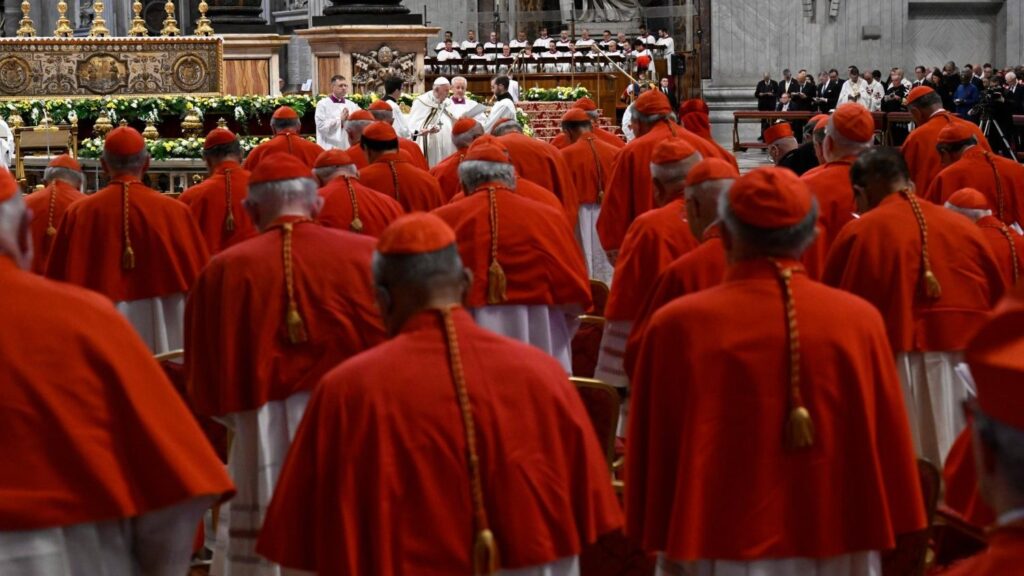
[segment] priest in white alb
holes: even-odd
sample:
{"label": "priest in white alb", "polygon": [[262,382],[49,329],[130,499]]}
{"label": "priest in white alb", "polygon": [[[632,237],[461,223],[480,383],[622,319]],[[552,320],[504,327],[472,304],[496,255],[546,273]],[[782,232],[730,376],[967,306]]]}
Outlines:
{"label": "priest in white alb", "polygon": [[448,96],[451,84],[446,77],[439,77],[434,81],[432,90],[417,97],[414,101],[408,117],[408,123],[412,133],[412,137],[421,147],[430,167],[434,166],[454,151],[451,136],[452,126],[457,118],[450,109],[452,103]]}
{"label": "priest in white alb", "polygon": [[318,102],[316,106],[315,117],[317,144],[326,150],[332,148],[347,149],[350,145],[344,126],[349,114],[361,108],[346,97],[349,89],[346,79],[340,75],[335,75],[331,78],[329,95]]}
{"label": "priest in white alb", "polygon": [[491,129],[503,120],[516,120],[517,116],[515,103],[509,91],[510,81],[509,77],[501,75],[494,78],[491,82],[491,86],[494,97],[494,102],[486,118],[483,122],[484,132],[489,134]]}

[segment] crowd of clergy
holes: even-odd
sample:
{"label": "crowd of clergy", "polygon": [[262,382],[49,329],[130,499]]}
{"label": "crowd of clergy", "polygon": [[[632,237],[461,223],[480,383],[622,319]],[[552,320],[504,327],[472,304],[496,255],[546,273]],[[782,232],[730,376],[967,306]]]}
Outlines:
{"label": "crowd of clergy", "polygon": [[[495,106],[472,116],[446,79],[421,96],[405,116],[391,94],[363,110],[348,100],[343,77],[316,111],[317,143],[303,135],[297,111],[282,105],[272,115],[274,136],[244,157],[236,134],[218,127],[203,142],[208,178],[174,198],[146,186],[150,158],[140,133],[124,125],[106,135],[101,162],[108,184],[87,194],[81,165],[66,154],[50,161],[43,188],[28,192],[0,168],[0,435],[7,447],[0,483],[0,575],[183,575],[202,561],[213,575],[437,575],[568,576],[585,574],[864,576],[919,573],[920,561],[899,571],[911,543],[927,540],[938,496],[944,516],[981,535],[975,548],[936,568],[955,575],[1014,574],[1024,570],[1024,293],[1017,282],[1024,267],[1024,167],[992,153],[978,127],[947,112],[931,87],[916,87],[906,97],[916,126],[901,149],[876,147],[872,114],[856,103],[810,121],[812,167],[800,174],[780,165],[739,173],[736,159],[710,137],[706,105],[689,100],[676,112],[660,90],[644,91],[629,108],[630,143],[596,123],[601,110],[588,97],[576,101],[562,117],[562,134],[550,144],[525,135],[507,98],[508,78],[497,77]],[[599,438],[598,420],[570,375],[614,392],[613,432]],[[595,318],[598,333],[589,370],[581,367],[576,336]],[[942,495],[921,480],[928,466],[944,471]],[[794,134],[786,124],[771,127],[773,143]]]}

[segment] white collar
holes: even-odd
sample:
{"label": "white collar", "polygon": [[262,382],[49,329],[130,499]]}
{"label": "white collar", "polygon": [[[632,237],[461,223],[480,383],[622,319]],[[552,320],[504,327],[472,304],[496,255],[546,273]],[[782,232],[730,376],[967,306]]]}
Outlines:
{"label": "white collar", "polygon": [[1024,507],[1020,507],[1006,512],[998,516],[996,524],[999,526],[1004,526],[1018,521],[1024,519]]}

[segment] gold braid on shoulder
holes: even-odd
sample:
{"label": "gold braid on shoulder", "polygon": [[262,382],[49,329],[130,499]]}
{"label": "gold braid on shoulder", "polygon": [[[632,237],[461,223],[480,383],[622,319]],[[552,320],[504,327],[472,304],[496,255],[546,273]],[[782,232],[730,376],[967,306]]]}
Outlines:
{"label": "gold braid on shoulder", "polygon": [[308,341],[308,337],[303,320],[299,312],[295,296],[292,245],[294,225],[298,222],[287,222],[281,225],[283,238],[282,253],[287,301],[286,324],[289,341],[294,345]]}
{"label": "gold braid on shoulder", "polygon": [[54,220],[56,208],[56,199],[59,188],[55,181],[50,187],[50,195],[48,204],[47,223],[46,236],[51,238],[56,235],[56,229],[54,224]]}
{"label": "gold braid on shoulder", "polygon": [[813,445],[815,432],[812,418],[802,398],[800,365],[801,359],[800,339],[794,297],[792,287],[792,279],[794,271],[800,271],[800,267],[786,267],[777,261],[772,259],[777,271],[783,294],[787,325],[787,337],[789,373],[789,414],[786,427],[786,443],[790,449],[803,449]]}
{"label": "gold braid on shoulder", "polygon": [[499,225],[496,190],[495,186],[488,186],[489,215],[491,234],[491,261],[488,271],[488,279],[487,304],[500,304],[507,301],[507,277],[502,267],[498,261],[498,239]]}
{"label": "gold braid on shoulder", "polygon": [[224,172],[225,178],[226,200],[226,216],[224,225],[226,232],[231,233],[235,232],[235,218],[233,214],[233,205],[231,185],[231,169],[225,169]]}
{"label": "gold braid on shoulder", "polygon": [[359,216],[359,208],[355,189],[351,181],[351,177],[347,175],[343,175],[348,190],[353,211],[353,217],[349,225],[350,230],[357,233],[361,233],[363,229],[363,224]]}
{"label": "gold braid on shoulder", "polygon": [[996,216],[1000,221],[1004,221],[1004,195],[1003,188],[998,168],[989,152],[983,150],[983,156],[991,169],[995,184],[995,189],[997,204],[997,211]]}
{"label": "gold braid on shoulder", "polygon": [[595,144],[595,136],[589,135],[585,137],[593,156],[595,162],[598,184],[597,205],[602,204],[604,195],[604,173],[600,158],[597,152]]}
{"label": "gold braid on shoulder", "polygon": [[900,189],[899,193],[905,197],[910,205],[919,226],[921,238],[922,254],[922,274],[926,296],[931,299],[936,299],[940,298],[942,293],[940,284],[932,271],[928,248],[928,227],[916,195],[910,189]]}
{"label": "gold braid on shoulder", "polygon": [[130,205],[129,194],[130,182],[122,181],[123,197],[123,229],[124,243],[122,257],[122,269],[127,270],[133,270],[135,267],[135,255],[131,244],[129,214],[130,216]]}
{"label": "gold braid on shoulder", "polygon": [[388,160],[387,163],[391,172],[392,176],[393,184],[394,191],[393,191],[395,199],[399,199],[399,175],[394,160]]}
{"label": "gold braid on shoulder", "polygon": [[985,224],[981,226],[998,230],[1008,243],[1012,262],[1012,282],[1015,286],[1019,280],[1020,270],[1020,265],[1018,259],[1018,255],[1014,239],[1014,233],[1004,224],[1000,222],[998,226]]}

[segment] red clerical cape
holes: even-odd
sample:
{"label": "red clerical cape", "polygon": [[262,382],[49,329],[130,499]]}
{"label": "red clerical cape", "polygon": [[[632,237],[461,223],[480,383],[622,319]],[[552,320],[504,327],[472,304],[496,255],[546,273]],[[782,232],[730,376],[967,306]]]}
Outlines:
{"label": "red clerical cape", "polygon": [[358,178],[343,174],[334,178],[320,189],[319,193],[326,200],[317,218],[323,226],[354,232],[352,225],[356,210],[362,227],[358,233],[377,238],[389,224],[404,213],[402,206],[397,201],[361,184]]}
{"label": "red clerical cape", "polygon": [[528,179],[555,194],[562,204],[564,211],[572,229],[577,225],[579,202],[577,192],[574,186],[570,170],[560,152],[551,145],[543,141],[514,132],[499,137],[500,142],[507,147],[510,158],[520,178]]}
{"label": "red clerical cape", "polygon": [[[249,176],[249,172],[233,161],[225,161],[218,165],[213,174],[205,180],[183,192],[179,199],[188,206],[203,235],[207,247],[211,254],[215,254],[232,245],[255,235],[257,232],[242,204],[242,200],[247,196]],[[230,195],[233,230],[229,231],[227,225],[227,204],[228,194],[226,188],[229,177],[231,186]]]}
{"label": "red clerical cape", "polygon": [[795,274],[792,283],[800,346],[800,390],[815,427],[812,447],[789,449],[783,435],[790,406],[786,314],[778,272],[769,260],[751,260],[732,266],[722,284],[676,300],[655,313],[643,337],[632,381],[625,482],[627,533],[649,551],[661,551],[674,560],[719,559],[744,560],[787,557],[824,557],[893,547],[895,535],[923,529],[926,525],[913,448],[901,390],[879,314],[862,300]]}
{"label": "red clerical cape", "polygon": [[[74,202],[86,197],[79,190],[61,180],[55,179],[44,189],[36,191],[24,197],[25,204],[33,213],[31,228],[34,252],[32,267],[32,271],[38,274],[44,274],[47,260],[52,245],[53,237],[47,234],[47,230],[52,226],[55,231],[68,207]],[[53,211],[50,215],[51,202]]]}
{"label": "red clerical cape", "polygon": [[[395,338],[346,362],[329,373],[314,393],[283,468],[256,551],[281,565],[328,574],[447,576],[472,573],[471,551],[475,534],[464,428],[448,358],[449,350],[437,311],[425,311],[410,318]],[[578,554],[583,545],[621,525],[621,514],[610,486],[607,467],[578,394],[568,382],[562,367],[541,351],[477,327],[465,310],[455,309],[453,317],[475,428],[485,505],[503,569],[535,566]]]}
{"label": "red clerical cape", "polygon": [[649,290],[653,285],[660,272],[674,260],[696,247],[698,243],[693,236],[686,218],[684,198],[676,198],[664,206],[644,213],[634,221],[626,235],[616,264],[605,315],[609,320],[633,321],[644,304]]}
{"label": "red clerical cape", "polygon": [[979,219],[976,223],[987,240],[1002,274],[1007,288],[1016,285],[1020,277],[1024,276],[1024,237],[993,216],[987,216]]}
{"label": "red clerical cape", "polygon": [[[563,148],[561,152],[564,159],[571,172],[574,185],[580,204],[593,204],[600,203],[603,199],[603,195],[608,193],[611,185],[612,168],[620,149],[604,142],[591,135],[585,135],[576,142]],[[597,198],[600,191],[602,198]]]}
{"label": "red clerical cape", "polygon": [[284,132],[276,135],[268,141],[261,144],[250,151],[244,162],[243,167],[251,172],[264,156],[279,152],[292,154],[312,170],[316,159],[324,150],[314,142],[307,140],[302,136],[293,132]]}
{"label": "red clerical cape", "polygon": [[399,201],[407,212],[418,211],[429,211],[443,205],[445,201],[437,180],[427,172],[419,169],[396,153],[388,153],[382,155],[372,164],[360,170],[360,181],[366,186]]}
{"label": "red clerical cape", "polygon": [[1017,522],[1012,525],[999,528],[990,533],[988,540],[988,548],[983,552],[960,563],[956,564],[950,569],[941,573],[944,576],[1001,576],[1019,573],[1024,563],[1024,524]]}
{"label": "red clerical cape", "polygon": [[928,191],[932,180],[942,169],[940,157],[936,148],[938,136],[942,129],[951,124],[958,123],[966,125],[974,134],[978,141],[980,147],[991,153],[991,149],[983,133],[975,124],[958,118],[944,110],[940,110],[924,123],[912,130],[901,148],[902,153],[910,171],[917,193],[923,196]]}
{"label": "red clerical cape", "polygon": [[[516,186],[514,193],[519,196],[530,199],[553,208],[560,213],[563,213],[563,208],[561,204],[553,193],[528,179],[522,178],[517,175]],[[449,203],[454,203],[465,198],[465,192],[460,192],[453,196]]]}
{"label": "red clerical cape", "polygon": [[0,531],[21,531],[133,517],[206,495],[230,495],[234,490],[227,473],[180,397],[128,322],[101,296],[73,286],[53,282],[18,269],[8,257],[0,256],[0,326],[0,346],[5,360],[0,364],[0,438],[5,439],[3,472],[0,476]]}
{"label": "red clerical cape", "polygon": [[874,304],[885,320],[893,352],[963,350],[971,336],[987,319],[991,308],[1003,294],[1005,286],[1001,273],[987,242],[978,228],[961,215],[922,200],[917,201],[927,224],[929,258],[932,270],[941,287],[941,297],[934,301],[927,297],[922,279],[922,247],[920,230],[909,201],[895,192],[872,210],[843,228],[832,247],[827,260],[823,282],[856,294]]}
{"label": "red clerical cape", "polygon": [[[328,229],[308,220],[294,223],[291,252],[295,297],[309,340],[294,344],[289,341],[286,322],[287,298],[282,253],[283,231],[279,225],[212,258],[190,294],[186,308],[186,364],[189,370],[190,393],[197,412],[214,416],[253,409],[315,386],[322,375],[342,361],[384,340],[384,334],[374,300],[370,263],[375,240],[350,233]],[[289,217],[278,222],[296,220]]]}
{"label": "red clerical cape", "polygon": [[[145,186],[137,180],[120,177],[101,190],[71,205],[66,212],[55,238],[47,266],[47,277],[79,285],[101,293],[116,302],[154,298],[188,291],[209,257],[202,235],[187,206]],[[129,182],[129,236],[134,254],[135,268],[128,271],[122,267],[125,239],[123,190],[121,182]]]}
{"label": "red clerical cape", "polygon": [[948,507],[962,516],[964,520],[980,529],[984,529],[995,522],[996,516],[993,510],[981,497],[978,486],[972,439],[972,430],[969,425],[959,435],[947,454],[943,470],[944,502]]}
{"label": "red clerical cape", "polygon": [[[618,149],[625,147],[626,143],[623,139],[599,126],[593,125],[591,132],[598,139],[613,146]],[[560,150],[563,150],[571,144],[568,138],[564,132],[559,132],[550,143]]]}
{"label": "red clerical cape", "polygon": [[[585,264],[573,235],[562,214],[533,200],[522,197],[495,183],[498,227],[497,258],[507,277],[507,304],[526,304],[547,305],[580,304],[586,310],[591,304],[589,285]],[[488,284],[488,272],[491,262],[491,235],[489,195],[485,186],[464,199],[437,209],[434,213],[447,222],[455,231],[463,264],[473,272],[473,284],[467,297],[466,306],[473,308],[485,306]]]}
{"label": "red clerical cape", "polygon": [[856,210],[853,191],[849,176],[850,166],[855,158],[850,157],[827,163],[821,169],[811,174],[806,174],[801,177],[818,201],[819,207],[819,221],[825,229],[824,248],[826,252],[843,226],[854,219],[853,214]]}
{"label": "red clerical cape", "polygon": [[943,169],[932,181],[925,197],[936,204],[944,204],[953,193],[963,188],[973,188],[984,194],[994,215],[1008,225],[1017,222],[1024,223],[1024,168],[1017,162],[994,154],[976,146],[967,150],[961,159]]}
{"label": "red clerical cape", "polygon": [[605,251],[618,250],[632,221],[641,214],[654,207],[649,163],[656,144],[666,139],[674,137],[682,138],[699,152],[704,159],[716,157],[737,164],[732,154],[725,153],[724,157],[706,140],[669,121],[664,121],[655,125],[648,133],[633,140],[622,149],[612,169],[611,184],[602,204],[602,210],[597,222],[597,231]]}
{"label": "red clerical cape", "polygon": [[450,201],[453,197],[461,191],[461,183],[458,172],[458,169],[468,149],[464,148],[458,150],[445,158],[428,171],[437,179],[443,195],[446,201]]}
{"label": "red clerical cape", "polygon": [[369,165],[365,152],[360,144],[357,143],[346,149],[345,152],[351,159],[357,170],[361,170]]}
{"label": "red clerical cape", "polygon": [[424,155],[420,146],[411,140],[404,138],[399,138],[399,149],[408,153],[410,157],[409,161],[414,166],[424,171],[429,171],[430,169],[429,165]]}

